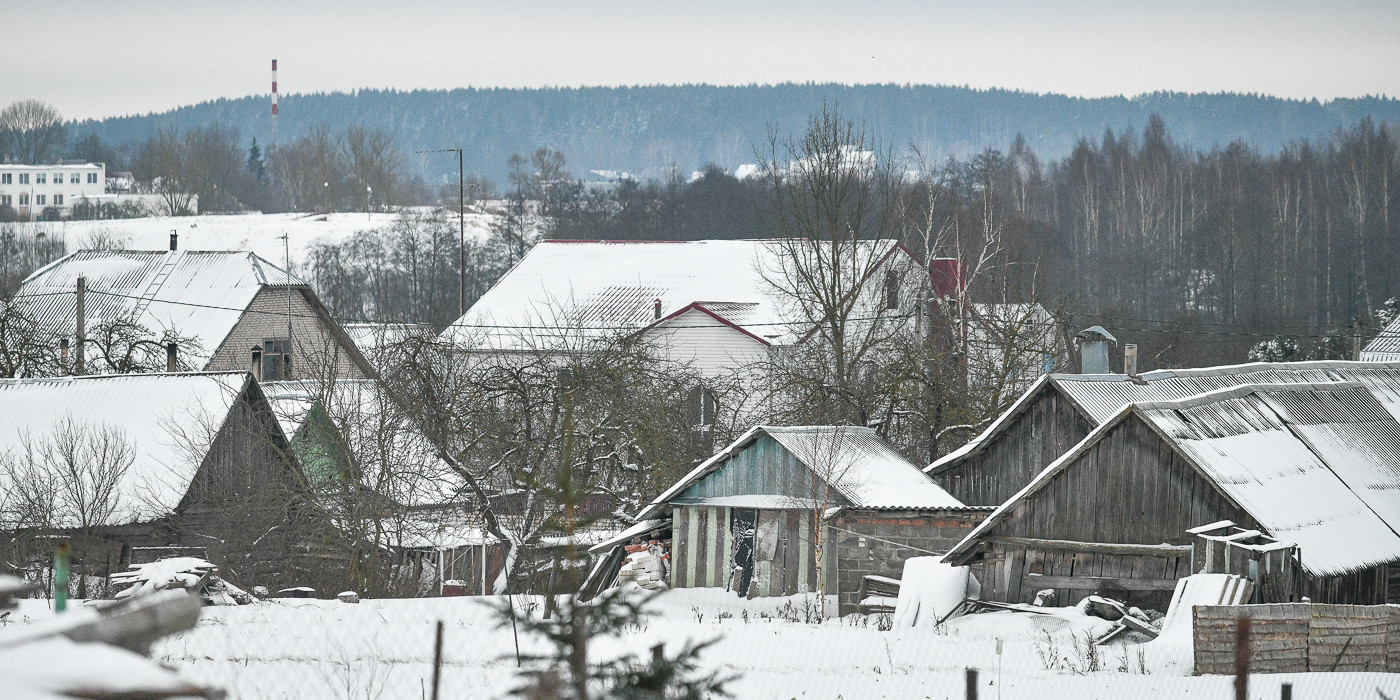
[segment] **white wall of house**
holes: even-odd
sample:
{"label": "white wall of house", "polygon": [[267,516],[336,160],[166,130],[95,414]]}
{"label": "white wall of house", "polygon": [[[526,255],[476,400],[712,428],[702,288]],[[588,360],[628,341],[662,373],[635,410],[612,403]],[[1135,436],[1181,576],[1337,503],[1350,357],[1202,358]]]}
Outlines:
{"label": "white wall of house", "polygon": [[100,163],[61,165],[34,165],[0,164],[0,205],[7,205],[14,208],[21,216],[37,218],[47,209],[53,208],[66,215],[70,211],[73,204],[81,198],[99,196],[105,192],[105,165]]}
{"label": "white wall of house", "polygon": [[767,358],[768,346],[740,330],[718,320],[709,314],[696,309],[692,309],[655,326],[646,333],[646,338],[655,344],[667,359],[688,364],[703,375],[709,377],[722,376],[763,361]]}

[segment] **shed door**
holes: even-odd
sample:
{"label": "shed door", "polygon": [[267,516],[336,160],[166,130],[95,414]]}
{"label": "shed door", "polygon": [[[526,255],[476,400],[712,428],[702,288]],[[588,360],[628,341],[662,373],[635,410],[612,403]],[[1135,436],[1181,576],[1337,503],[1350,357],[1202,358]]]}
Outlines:
{"label": "shed door", "polygon": [[753,576],[754,560],[754,538],[757,512],[753,509],[732,508],[730,525],[734,543],[733,565],[728,587],[742,597],[747,597]]}

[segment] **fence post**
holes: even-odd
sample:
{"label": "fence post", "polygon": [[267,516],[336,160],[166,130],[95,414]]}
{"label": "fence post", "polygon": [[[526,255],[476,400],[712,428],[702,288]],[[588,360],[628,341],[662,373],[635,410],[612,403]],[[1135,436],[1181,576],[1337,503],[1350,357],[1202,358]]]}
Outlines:
{"label": "fence post", "polygon": [[444,623],[440,619],[436,624],[436,628],[431,696],[432,700],[439,700],[439,694],[442,660]]}
{"label": "fence post", "polygon": [[1235,694],[1236,700],[1248,700],[1248,684],[1250,653],[1251,619],[1246,616],[1241,616],[1236,623],[1235,668]]}
{"label": "fence post", "polygon": [[974,668],[966,668],[966,700],[977,700],[978,696],[978,671]]}
{"label": "fence post", "polygon": [[65,611],[69,593],[70,545],[68,539],[63,539],[58,542],[55,559],[53,586],[54,586],[54,609],[57,614]]}

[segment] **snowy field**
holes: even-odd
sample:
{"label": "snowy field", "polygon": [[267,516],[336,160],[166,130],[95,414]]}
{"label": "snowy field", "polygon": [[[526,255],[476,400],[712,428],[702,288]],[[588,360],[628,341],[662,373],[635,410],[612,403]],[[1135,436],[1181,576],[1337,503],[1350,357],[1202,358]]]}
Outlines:
{"label": "snowy field", "polygon": [[[664,593],[652,604],[656,613],[645,626],[619,640],[597,642],[596,653],[613,655],[624,649],[642,653],[660,640],[670,647],[687,639],[720,639],[701,657],[706,666],[742,676],[729,687],[736,698],[964,698],[965,667],[980,669],[979,698],[1106,698],[1137,700],[1160,698],[1233,698],[1233,678],[1185,676],[1190,651],[1145,649],[1140,662],[1135,647],[1106,646],[1100,672],[1083,671],[1086,659],[1072,649],[1071,634],[1103,630],[1108,623],[1064,608],[1049,616],[999,612],[957,618],[941,632],[928,629],[880,631],[876,617],[857,616],[808,624],[803,596],[746,602],[718,589],[689,589]],[[239,607],[206,608],[198,628],[159,643],[154,656],[178,668],[191,680],[227,688],[233,700],[286,699],[422,700],[430,683],[435,621],[445,621],[443,699],[504,697],[514,685],[513,638],[478,597],[401,600],[368,600],[356,605],[322,600],[284,600]],[[1278,699],[1282,682],[1293,683],[1293,698],[1361,698],[1400,697],[1400,674],[1335,673],[1253,676],[1250,698]],[[13,616],[33,622],[49,615],[42,601],[29,601]],[[540,649],[534,641],[521,637],[522,649]]]}
{"label": "snowy field", "polygon": [[[250,250],[281,267],[285,258],[282,236],[287,234],[293,269],[299,271],[311,245],[319,241],[332,242],[342,241],[363,230],[391,227],[400,216],[395,213],[362,213],[305,214],[300,213],[213,215],[84,221],[44,222],[26,225],[63,238],[70,251],[92,246],[97,240],[112,241],[129,250],[167,250],[172,229],[179,234],[179,248],[186,250]],[[465,221],[468,235],[480,239],[489,235],[491,215],[468,214]],[[455,228],[457,219],[453,214],[449,221]]]}

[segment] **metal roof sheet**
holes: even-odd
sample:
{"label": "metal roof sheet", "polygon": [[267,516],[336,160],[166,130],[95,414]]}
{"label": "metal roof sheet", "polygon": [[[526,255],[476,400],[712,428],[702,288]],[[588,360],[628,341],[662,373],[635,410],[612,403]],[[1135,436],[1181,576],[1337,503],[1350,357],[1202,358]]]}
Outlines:
{"label": "metal roof sheet", "polygon": [[[184,373],[162,374],[105,375],[36,379],[0,379],[0,459],[19,459],[25,454],[26,442],[32,445],[51,439],[55,431],[71,420],[73,426],[90,430],[112,428],[134,449],[132,462],[115,485],[110,511],[99,524],[113,525],[147,521],[168,515],[181,501],[209,447],[199,442],[212,436],[223,425],[233,403],[250,378],[246,373]],[[78,527],[78,515],[69,508],[55,514],[54,527]],[[5,471],[0,469],[0,514],[4,513],[4,495],[18,493]],[[41,465],[43,474],[57,465]]]}
{"label": "metal roof sheet", "polygon": [[1397,316],[1374,338],[1367,343],[1363,349],[1360,358],[1364,361],[1392,361],[1400,359],[1400,316]]}
{"label": "metal roof sheet", "polygon": [[191,351],[197,359],[206,362],[233,328],[263,286],[306,285],[303,281],[247,251],[112,251],[80,250],[33,272],[25,281],[15,298],[28,315],[55,332],[72,335],[76,317],[76,281],[80,275],[87,278],[86,318],[89,326],[120,318],[134,320],[157,334],[167,330],[199,340],[200,348]]}

